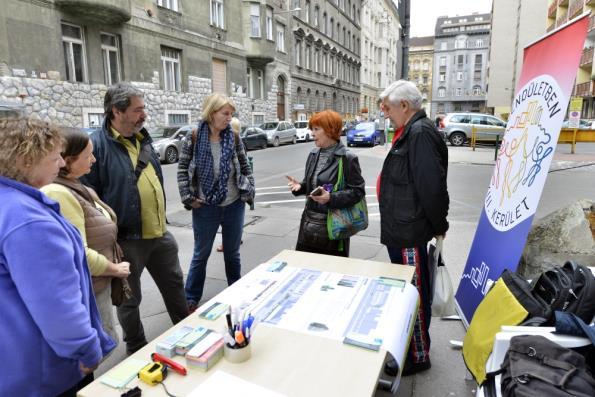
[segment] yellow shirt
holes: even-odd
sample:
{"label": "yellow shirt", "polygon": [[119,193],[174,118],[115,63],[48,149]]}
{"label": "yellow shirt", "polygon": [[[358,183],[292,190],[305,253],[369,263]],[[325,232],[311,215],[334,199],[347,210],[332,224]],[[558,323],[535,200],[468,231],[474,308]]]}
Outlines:
{"label": "yellow shirt", "polygon": [[[88,247],[87,243],[85,227],[85,221],[83,209],[78,201],[68,188],[60,184],[52,183],[41,188],[41,191],[49,197],[59,203],[62,216],[68,220],[80,233],[85,246],[86,257],[90,273],[94,276],[98,276],[104,273],[108,265],[108,261],[105,256]],[[102,208],[106,217],[110,220],[110,215],[96,202],[96,206]]]}
{"label": "yellow shirt", "polygon": [[[137,182],[137,187],[139,192],[141,212],[142,234],[142,239],[150,239],[162,237],[166,231],[164,192],[156,172],[151,162],[149,162],[141,174]],[[137,133],[134,143],[120,134],[115,128],[111,127],[111,131],[115,139],[124,145],[127,150],[135,169],[140,151],[140,142],[143,138],[142,134]]]}

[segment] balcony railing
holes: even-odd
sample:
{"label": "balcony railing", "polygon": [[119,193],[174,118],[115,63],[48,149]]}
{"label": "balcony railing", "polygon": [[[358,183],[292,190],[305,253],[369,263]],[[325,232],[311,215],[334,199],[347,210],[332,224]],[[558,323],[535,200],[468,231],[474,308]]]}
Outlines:
{"label": "balcony railing", "polygon": [[564,12],[559,13],[559,16],[556,21],[556,26],[558,27],[567,22],[567,10],[562,11]]}
{"label": "balcony railing", "polygon": [[555,0],[549,5],[548,10],[548,17],[553,18],[555,17],[555,13],[557,8],[557,1]]}
{"label": "balcony railing", "polygon": [[577,15],[583,10],[584,0],[571,0],[568,11],[569,20],[573,18]]}
{"label": "balcony railing", "polygon": [[548,27],[547,25],[546,32],[548,32],[552,31],[555,27],[556,26],[555,22],[552,22]]}
{"label": "balcony railing", "polygon": [[580,66],[587,66],[592,64],[593,62],[594,49],[592,46],[591,48],[587,48],[583,49],[583,50],[580,61]]}
{"label": "balcony railing", "polygon": [[569,2],[569,0],[558,0],[558,6],[567,6]]}
{"label": "balcony railing", "polygon": [[575,87],[575,95],[584,97],[587,96],[593,96],[594,94],[594,90],[595,86],[593,85],[593,81],[589,81],[589,82],[577,84]]}

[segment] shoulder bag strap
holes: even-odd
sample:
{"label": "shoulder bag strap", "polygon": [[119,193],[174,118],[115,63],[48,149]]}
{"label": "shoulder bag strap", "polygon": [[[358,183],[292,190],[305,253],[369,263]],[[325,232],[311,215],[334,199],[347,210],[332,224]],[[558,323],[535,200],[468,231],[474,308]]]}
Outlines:
{"label": "shoulder bag strap", "polygon": [[137,180],[138,180],[142,172],[147,166],[149,162],[151,157],[151,153],[152,149],[150,144],[145,144],[145,145],[141,147],[141,150],[137,160],[137,164],[135,170],[135,176]]}

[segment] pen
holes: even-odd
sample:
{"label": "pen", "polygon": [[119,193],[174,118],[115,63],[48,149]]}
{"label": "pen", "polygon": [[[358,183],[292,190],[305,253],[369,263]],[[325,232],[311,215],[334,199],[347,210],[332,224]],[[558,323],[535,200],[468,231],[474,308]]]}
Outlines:
{"label": "pen", "polygon": [[245,344],[245,340],[244,336],[240,330],[237,330],[235,333],[235,341],[237,342],[238,346],[243,347]]}
{"label": "pen", "polygon": [[233,335],[233,327],[231,319],[231,307],[228,308],[228,313],[226,313],[226,319],[228,327],[227,332],[231,334],[232,337]]}
{"label": "pen", "polygon": [[235,346],[236,342],[234,338],[230,333],[226,332],[224,332],[223,335],[224,341],[231,347]]}

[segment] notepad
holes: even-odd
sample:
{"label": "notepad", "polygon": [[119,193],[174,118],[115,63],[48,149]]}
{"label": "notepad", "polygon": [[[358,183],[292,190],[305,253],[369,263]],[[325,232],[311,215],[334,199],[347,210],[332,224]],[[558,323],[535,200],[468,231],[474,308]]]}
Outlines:
{"label": "notepad", "polygon": [[114,388],[123,388],[133,379],[137,376],[138,372],[144,367],[149,364],[149,361],[130,358],[111,370],[100,378],[100,382]]}
{"label": "notepad", "polygon": [[213,320],[217,319],[220,315],[227,311],[229,305],[222,303],[216,302],[199,314],[199,317],[209,320]]}

